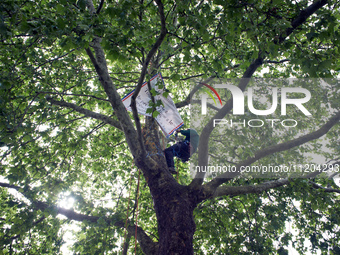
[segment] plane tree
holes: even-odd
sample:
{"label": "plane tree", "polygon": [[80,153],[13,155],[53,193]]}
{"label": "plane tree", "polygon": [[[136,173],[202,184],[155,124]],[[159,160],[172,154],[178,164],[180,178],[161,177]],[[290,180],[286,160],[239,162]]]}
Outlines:
{"label": "plane tree", "polygon": [[[290,244],[301,253],[319,250],[324,254],[339,252],[339,189],[334,180],[339,169],[339,84],[336,79],[339,71],[339,1],[313,1],[170,1],[100,0],[59,1],[5,0],[1,2],[0,41],[1,60],[0,103],[1,188],[0,241],[4,254],[59,254],[65,241],[64,233],[70,225],[77,228],[70,243],[74,254],[125,254],[134,252],[148,254],[286,254]],[[153,118],[138,115],[135,101],[144,82],[157,73],[162,73],[166,87],[188,128],[190,99],[197,90],[190,85],[192,79],[208,82],[214,79],[240,78],[237,87],[246,91],[251,77],[284,78],[316,78],[327,82],[309,86],[314,92],[308,105],[316,118],[284,133],[247,129],[240,133],[229,131],[224,157],[231,161],[237,169],[260,162],[289,163],[295,160],[306,163],[311,159],[305,153],[323,156],[328,169],[333,168],[333,172],[326,176],[315,170],[300,178],[254,178],[237,172],[213,178],[201,174],[190,176],[188,163],[176,162],[179,177],[169,174],[163,153],[165,139]],[[200,129],[200,145],[195,157],[201,166],[207,166],[220,151],[209,145],[210,141],[219,139],[210,119]],[[232,100],[224,100],[222,109],[211,106],[215,118],[222,119],[232,112]],[[120,98],[133,89],[132,112],[127,112]]]}

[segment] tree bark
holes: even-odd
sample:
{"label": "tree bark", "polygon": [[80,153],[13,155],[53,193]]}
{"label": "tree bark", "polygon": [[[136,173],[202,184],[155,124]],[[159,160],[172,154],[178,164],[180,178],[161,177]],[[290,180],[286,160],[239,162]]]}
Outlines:
{"label": "tree bark", "polygon": [[186,187],[180,185],[173,180],[175,182],[168,186],[164,189],[158,190],[157,194],[153,194],[154,201],[155,205],[154,205],[158,222],[159,245],[159,249],[157,254],[162,255],[167,254],[172,255],[177,254],[181,255],[184,254],[188,255],[193,254],[193,237],[196,228],[194,220],[193,212],[196,206],[196,199],[190,195],[190,193]]}

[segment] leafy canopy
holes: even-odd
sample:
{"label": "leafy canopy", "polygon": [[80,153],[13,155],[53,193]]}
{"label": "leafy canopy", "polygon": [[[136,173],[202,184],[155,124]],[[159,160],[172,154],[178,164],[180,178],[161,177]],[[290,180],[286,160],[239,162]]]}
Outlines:
{"label": "leafy canopy", "polygon": [[[93,1],[97,14],[90,13],[86,0],[57,1],[3,0],[0,4],[0,143],[1,149],[0,243],[4,254],[58,254],[63,243],[63,235],[68,224],[77,224],[81,230],[76,233],[72,249],[76,254],[116,254],[125,240],[124,225],[127,209],[132,223],[137,217],[137,171],[124,134],[86,50],[92,47],[93,39],[100,37],[111,79],[121,97],[135,88],[148,54],[160,35],[161,25],[158,6],[152,1],[121,0]],[[190,78],[240,78],[260,59],[254,76],[274,77],[301,77],[328,78],[337,77],[339,72],[339,1],[319,1],[326,3],[295,28],[293,21],[310,5],[311,1],[204,1],[196,2],[183,0],[163,1],[167,35],[152,59],[145,80],[149,79],[154,72],[161,72],[184,120],[189,121],[187,100]],[[195,211],[197,229],[194,238],[195,254],[287,254],[287,248],[290,243],[303,255],[307,249],[304,245],[306,239],[311,242],[310,250],[320,249],[323,255],[330,251],[337,255],[339,242],[340,206],[338,192],[328,192],[338,189],[332,178],[313,180],[314,186],[307,180],[294,180],[280,188],[234,196],[223,196],[202,202]],[[237,132],[227,134],[231,145],[229,153],[239,160],[238,154],[251,155],[265,142],[275,144],[282,141],[282,137],[245,131],[241,136]],[[157,242],[157,221],[150,193],[145,180],[140,178],[138,225]],[[340,154],[338,125],[327,133],[329,151],[323,152],[319,144],[290,150],[277,155],[282,161],[300,158],[307,152],[324,155],[327,160],[335,160]],[[316,111],[320,101],[331,106],[334,111],[339,110],[339,86],[337,82],[330,85],[332,93],[326,93],[324,89],[313,88],[321,94],[309,103]],[[234,179],[227,186],[245,186],[265,183],[267,179]],[[179,182],[184,185],[190,184],[186,165],[180,162],[175,165],[180,171]],[[247,137],[263,137],[252,146],[243,146]],[[75,201],[68,209],[59,205],[69,197]],[[284,139],[296,138],[300,130],[288,132]],[[294,237],[287,228],[289,222],[299,234]],[[326,122],[327,118],[320,118],[314,124],[319,127]]]}

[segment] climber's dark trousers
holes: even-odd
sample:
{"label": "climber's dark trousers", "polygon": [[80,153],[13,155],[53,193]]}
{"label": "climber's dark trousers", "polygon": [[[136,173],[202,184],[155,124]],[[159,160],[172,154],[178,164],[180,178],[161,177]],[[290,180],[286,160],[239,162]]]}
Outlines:
{"label": "climber's dark trousers", "polygon": [[182,142],[180,142],[175,144],[164,150],[165,155],[168,167],[174,167],[174,156],[178,157],[179,158],[184,162],[188,161],[190,157],[190,143],[186,141]]}

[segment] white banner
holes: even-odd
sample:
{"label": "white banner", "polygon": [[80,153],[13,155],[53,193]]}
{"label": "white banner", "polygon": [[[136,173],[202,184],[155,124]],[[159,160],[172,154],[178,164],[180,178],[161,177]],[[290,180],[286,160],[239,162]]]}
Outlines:
{"label": "white banner", "polygon": [[[175,131],[183,125],[183,121],[171,97],[168,94],[167,98],[162,95],[165,90],[165,86],[161,74],[157,74],[150,80],[151,88],[153,88],[160,94],[154,96],[155,101],[160,100],[162,101],[163,105],[156,107],[156,111],[160,113],[155,119],[158,123],[164,133],[168,137]],[[151,116],[151,113],[147,113],[147,109],[150,108],[149,103],[151,100],[151,95],[146,82],[141,86],[142,87],[137,97],[136,102],[137,109],[138,113],[147,116]],[[135,90],[124,96],[122,100],[127,110],[132,111],[130,106],[131,102],[131,98]]]}

